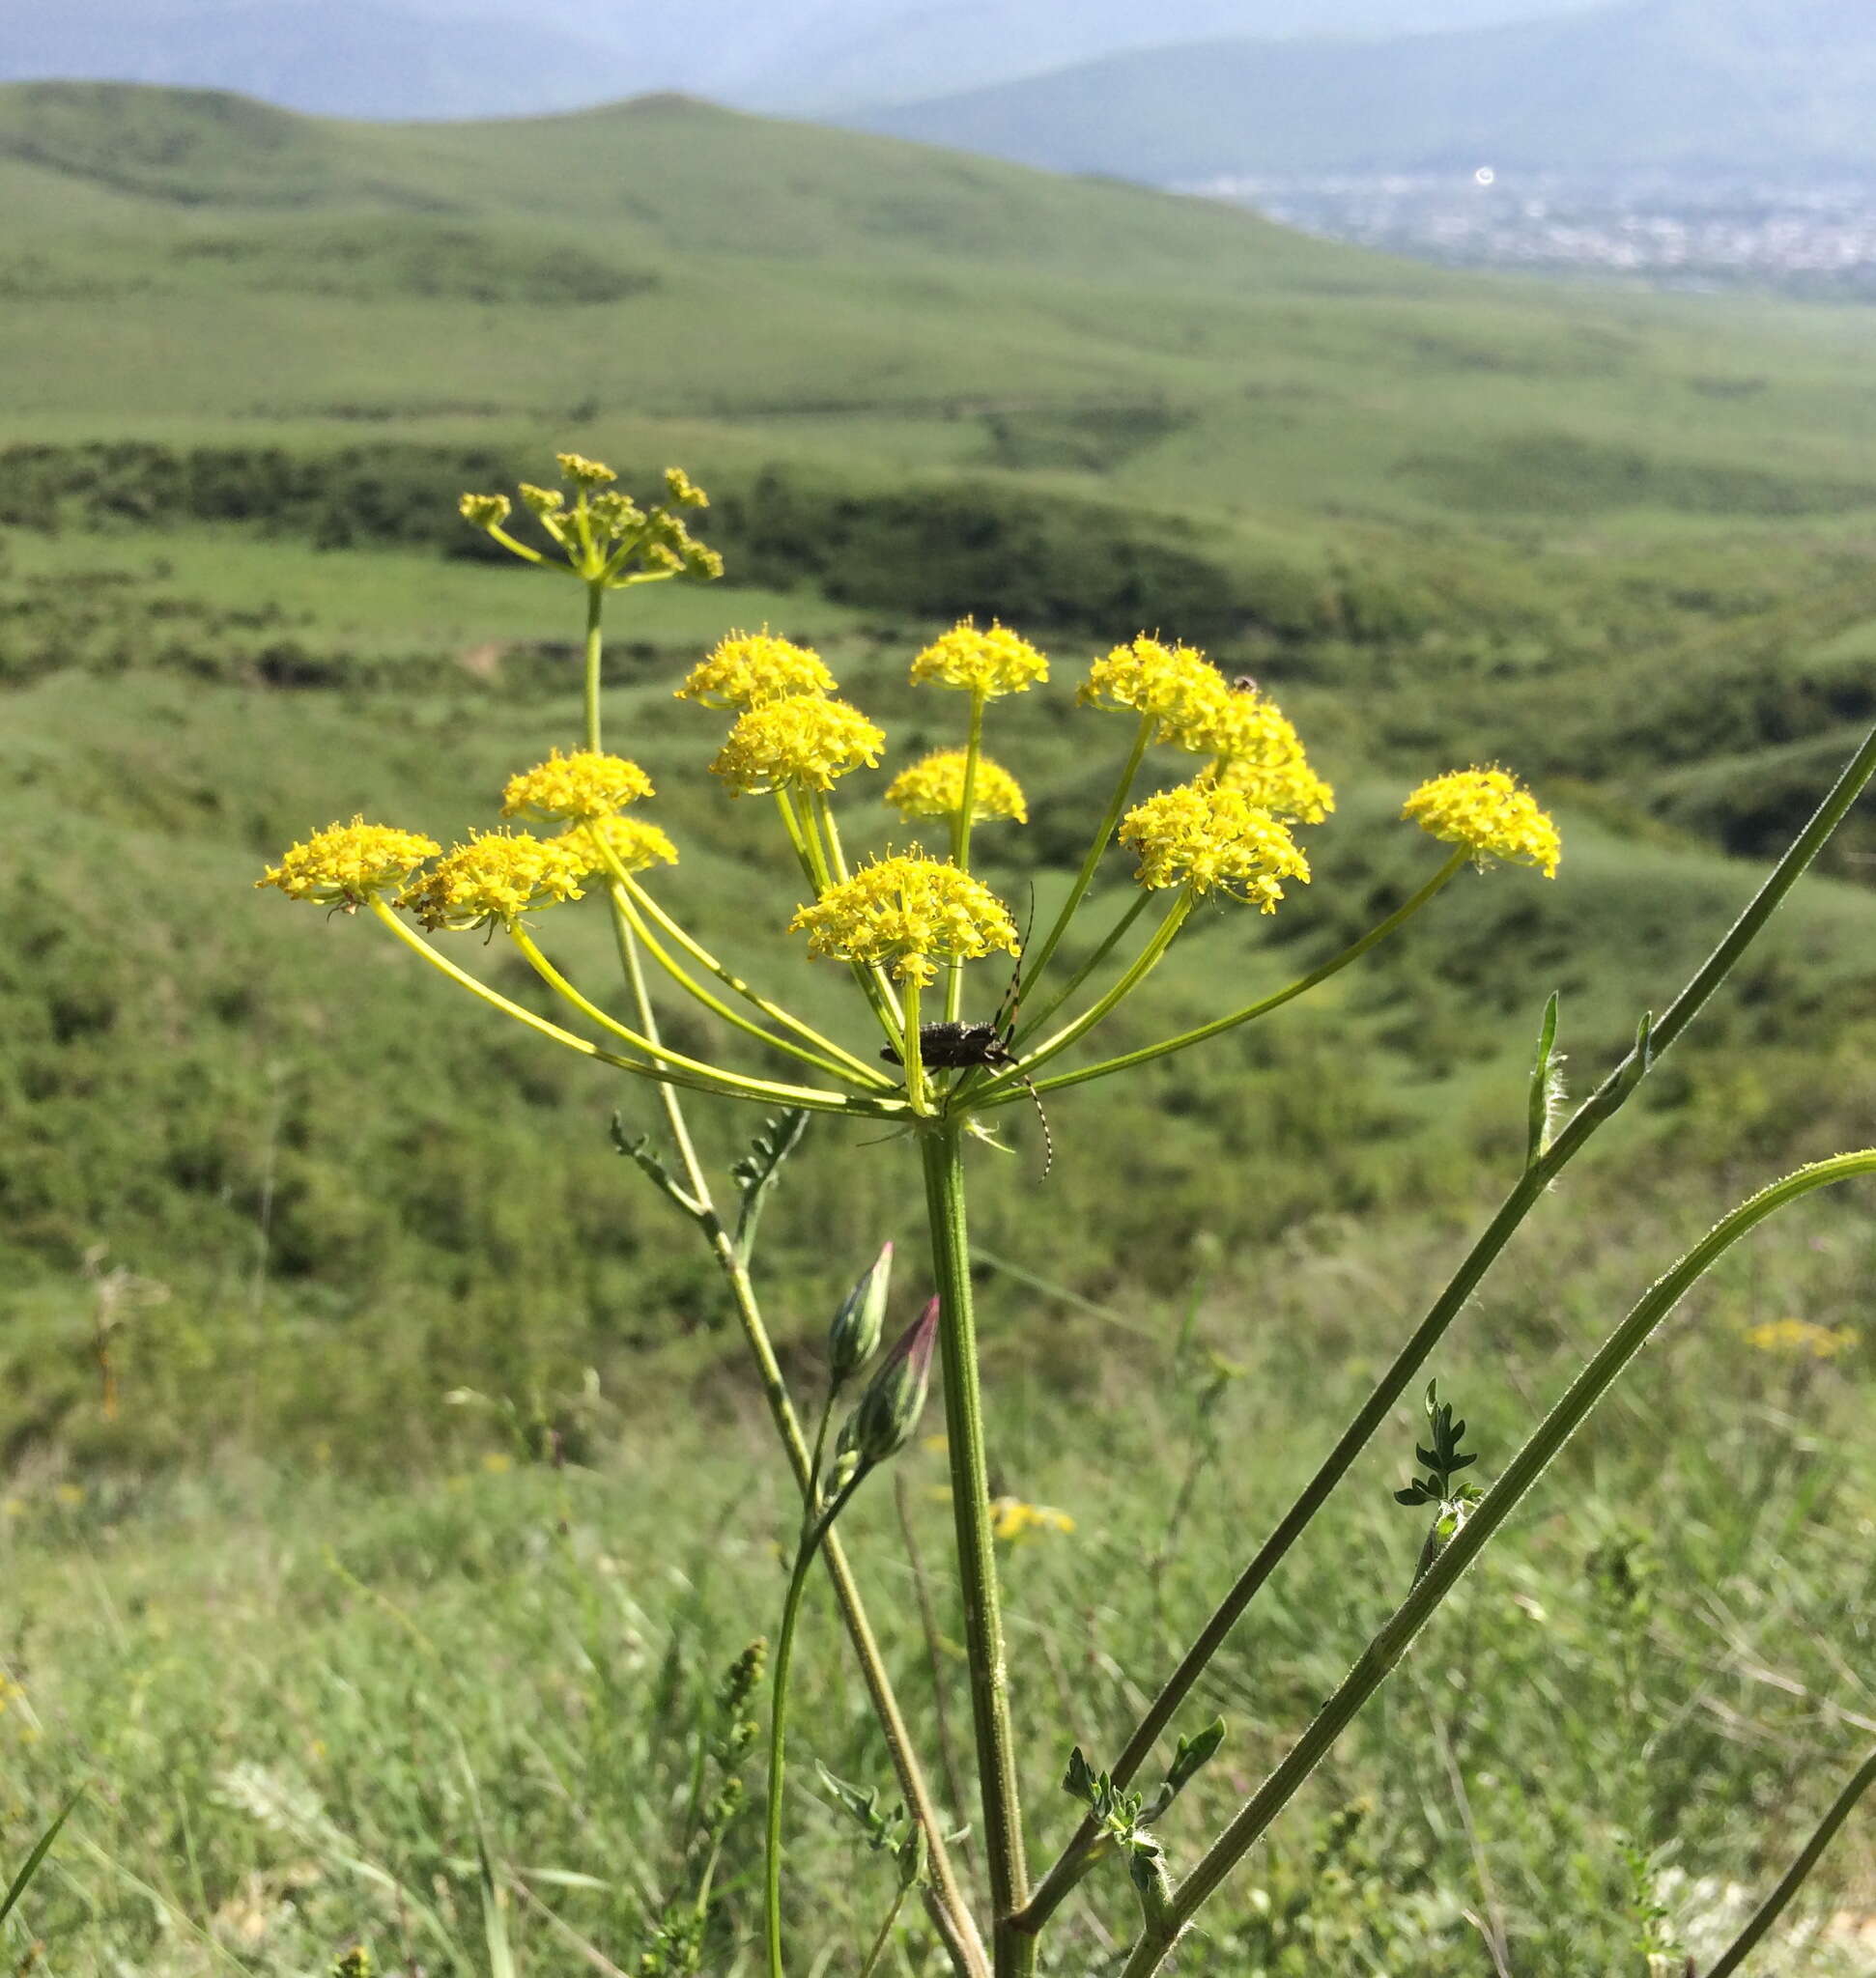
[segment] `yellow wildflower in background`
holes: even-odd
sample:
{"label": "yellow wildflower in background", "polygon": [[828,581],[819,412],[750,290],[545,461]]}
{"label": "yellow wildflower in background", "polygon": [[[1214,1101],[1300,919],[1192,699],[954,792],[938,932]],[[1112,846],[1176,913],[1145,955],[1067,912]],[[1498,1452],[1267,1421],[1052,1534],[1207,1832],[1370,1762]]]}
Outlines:
{"label": "yellow wildflower in background", "polygon": [[732,633],[691,671],[674,695],[708,707],[745,710],[801,694],[829,695],[838,684],[816,651],[769,635],[766,630],[759,634]]}
{"label": "yellow wildflower in background", "polygon": [[546,762],[511,777],[505,785],[501,815],[584,822],[606,816],[654,793],[650,778],[638,764],[619,756],[583,749],[563,757],[556,748]]}
{"label": "yellow wildflower in background", "polygon": [[1744,1335],[1748,1344],[1761,1351],[1807,1355],[1816,1360],[1831,1360],[1856,1343],[1859,1334],[1851,1327],[1834,1328],[1796,1318],[1786,1318],[1753,1326]]}
{"label": "yellow wildflower in background", "polygon": [[933,962],[980,958],[996,949],[1017,952],[1016,925],[1007,910],[983,884],[950,862],[927,859],[916,845],[905,854],[879,858],[831,889],[817,902],[800,909],[789,923],[789,932],[808,932],[813,956],[891,965],[897,979],[928,983],[935,974]]}
{"label": "yellow wildflower in background", "polygon": [[741,795],[787,787],[827,791],[838,777],[857,768],[876,766],[886,739],[884,732],[849,704],[804,693],[751,709],[740,717],[709,768]]}
{"label": "yellow wildflower in background", "polygon": [[[934,752],[901,773],[888,787],[882,800],[908,820],[921,817],[954,818],[962,806],[968,751],[953,749]],[[978,758],[972,804],[973,822],[1000,819],[1027,822],[1026,803],[1020,786],[1009,773],[987,758]]]}
{"label": "yellow wildflower in background", "polygon": [[1155,740],[1201,752],[1216,752],[1210,739],[1224,717],[1230,689],[1201,651],[1182,644],[1169,646],[1143,634],[1127,645],[1114,647],[1105,658],[1094,661],[1076,697],[1083,705],[1125,709],[1156,718]]}
{"label": "yellow wildflower in background", "polygon": [[979,631],[972,619],[965,619],[920,653],[911,664],[911,684],[929,684],[972,692],[988,699],[1023,691],[1048,679],[1048,660],[1037,648],[994,621],[989,631]]}
{"label": "yellow wildflower in background", "polygon": [[434,839],[389,827],[366,824],[358,815],[348,825],[335,824],[290,847],[277,865],[267,869],[256,888],[275,887],[291,897],[353,910],[376,894],[404,887],[419,865],[441,849]]}
{"label": "yellow wildflower in background", "polygon": [[476,833],[467,845],[457,845],[402,895],[399,904],[412,911],[426,928],[459,931],[497,921],[506,922],[530,910],[583,897],[580,881],[590,869],[579,847],[565,839],[544,840],[526,833]]}
{"label": "yellow wildflower in background", "polygon": [[639,818],[616,816],[595,820],[562,833],[556,842],[564,845],[581,859],[583,876],[611,869],[605,853],[611,853],[611,862],[630,874],[661,864],[675,864],[679,857],[675,846],[662,828]]}
{"label": "yellow wildflower in background", "polygon": [[1548,878],[1554,877],[1561,856],[1560,838],[1553,821],[1510,775],[1502,771],[1474,769],[1435,777],[1411,793],[1402,814],[1439,840],[1471,848],[1482,861],[1491,857],[1536,866]]}
{"label": "yellow wildflower in background", "polygon": [[1012,1544],[1041,1533],[1071,1534],[1075,1529],[1075,1521],[1071,1515],[1053,1507],[1031,1504],[1009,1495],[992,1499],[989,1506],[992,1535],[997,1540]]}
{"label": "yellow wildflower in background", "polygon": [[1129,810],[1119,829],[1121,841],[1139,855],[1138,882],[1151,890],[1185,885],[1199,894],[1221,889],[1271,914],[1284,896],[1280,881],[1289,877],[1307,883],[1311,874],[1306,859],[1284,824],[1249,804],[1239,791],[1219,785],[1192,783],[1162,792]]}

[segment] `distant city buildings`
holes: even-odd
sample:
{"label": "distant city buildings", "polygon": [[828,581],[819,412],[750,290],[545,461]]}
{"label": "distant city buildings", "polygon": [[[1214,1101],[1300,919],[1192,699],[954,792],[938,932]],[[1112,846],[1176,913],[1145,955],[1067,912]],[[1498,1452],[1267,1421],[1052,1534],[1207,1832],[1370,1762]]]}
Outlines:
{"label": "distant city buildings", "polygon": [[1770,184],[1737,177],[1657,173],[1596,178],[1519,172],[1483,160],[1451,173],[1230,179],[1181,188],[1246,206],[1308,233],[1452,265],[1578,271],[1683,287],[1752,286],[1844,297],[1876,296],[1876,179]]}

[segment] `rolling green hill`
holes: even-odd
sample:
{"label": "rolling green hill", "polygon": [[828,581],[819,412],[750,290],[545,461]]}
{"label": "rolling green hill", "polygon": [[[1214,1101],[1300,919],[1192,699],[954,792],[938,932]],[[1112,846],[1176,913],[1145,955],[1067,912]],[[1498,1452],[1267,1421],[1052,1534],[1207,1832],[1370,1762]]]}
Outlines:
{"label": "rolling green hill", "polygon": [[[658,99],[533,123],[398,128],[319,123],[217,95],[41,86],[0,92],[11,443],[0,449],[0,716],[10,943],[0,975],[0,1256],[7,1263],[4,1446],[172,1449],[195,1434],[302,1433],[337,1391],[360,1442],[423,1443],[441,1388],[708,1363],[710,1292],[609,1146],[611,1089],[532,1059],[353,937],[248,889],[280,841],[358,807],[448,834],[486,815],[500,776],[575,732],[566,588],[474,559],[456,494],[539,474],[569,444],[644,475],[682,460],[712,487],[725,585],[660,596],[622,623],[611,721],[659,774],[699,926],[780,973],[790,885],[699,774],[717,726],[668,696],[689,655],[739,621],[814,637],[903,754],[943,740],[942,713],[902,686],[913,643],[957,611],[1001,612],[1045,641],[1070,683],[1092,650],[1154,625],[1271,684],[1344,793],[1309,896],[1266,930],[1208,924],[1156,984],[1159,1019],[1212,1009],[1218,978],[1278,979],[1368,923],[1424,849],[1390,815],[1412,780],[1460,761],[1506,759],[1558,802],[1573,849],[1555,889],[1515,876],[1454,893],[1436,935],[1390,951],[1368,979],[1238,1049],[1062,1099],[1046,1216],[1026,1161],[983,1217],[986,1245],[1088,1288],[1180,1282],[1199,1230],[1246,1253],[1317,1217],[1455,1201],[1505,1148],[1535,1010],[1561,985],[1575,1052],[1593,1065],[1744,894],[1762,861],[1876,712],[1876,394],[1852,313],[1621,297],[1448,275],[1310,240],[1205,203]],[[1867,1105],[1867,825],[1709,1036],[1750,1047],[1741,1067],[1694,1052],[1671,1091],[1673,1125],[1784,1151]],[[1106,772],[1065,687],[999,735],[1037,819],[994,869],[1008,890],[1057,886]],[[782,1286],[817,1310],[830,1259],[908,1213],[874,1155],[830,1145],[776,1212]],[[93,1271],[118,1263],[170,1286],[169,1316],[123,1342],[149,1412],[111,1427],[96,1408]],[[872,791],[855,791],[861,843],[887,833]],[[710,1120],[712,1151],[727,1159],[743,1121]]]}

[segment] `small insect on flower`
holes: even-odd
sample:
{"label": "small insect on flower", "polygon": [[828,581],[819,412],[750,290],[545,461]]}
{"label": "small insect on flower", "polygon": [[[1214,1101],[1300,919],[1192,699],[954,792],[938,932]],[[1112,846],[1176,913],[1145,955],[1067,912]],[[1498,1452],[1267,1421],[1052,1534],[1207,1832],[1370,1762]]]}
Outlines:
{"label": "small insect on flower", "polygon": [[548,760],[510,777],[505,786],[501,815],[584,822],[610,815],[653,793],[652,781],[639,764],[618,756],[584,749],[563,756],[556,748]]}
{"label": "small insect on flower", "polygon": [[353,911],[377,894],[404,888],[419,865],[441,849],[434,839],[393,828],[366,823],[356,815],[350,824],[334,824],[291,847],[255,884],[257,888],[275,887],[288,896]]}
{"label": "small insect on flower", "polygon": [[1553,821],[1538,805],[1534,797],[1505,771],[1474,769],[1435,777],[1415,790],[1407,801],[1403,815],[1441,841],[1471,848],[1481,862],[1493,859],[1536,866],[1546,878],[1554,878],[1561,856],[1560,838]]}

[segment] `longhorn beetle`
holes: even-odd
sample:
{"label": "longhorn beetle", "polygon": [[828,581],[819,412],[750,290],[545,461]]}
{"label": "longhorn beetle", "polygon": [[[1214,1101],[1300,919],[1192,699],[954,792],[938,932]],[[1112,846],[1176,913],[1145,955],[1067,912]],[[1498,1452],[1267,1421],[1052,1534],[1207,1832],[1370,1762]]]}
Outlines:
{"label": "longhorn beetle", "polygon": [[[1053,1165],[1053,1141],[1046,1114],[1033,1081],[1023,1069],[1011,1047],[1022,996],[1020,953],[996,1016],[988,1023],[939,1021],[920,1026],[920,1060],[926,1070],[966,1070],[978,1068],[1010,1071],[1029,1096],[1037,1112],[1044,1138],[1045,1159],[1041,1176],[1046,1178]],[[902,1064],[899,1050],[889,1044],[880,1054],[885,1062]]]}

